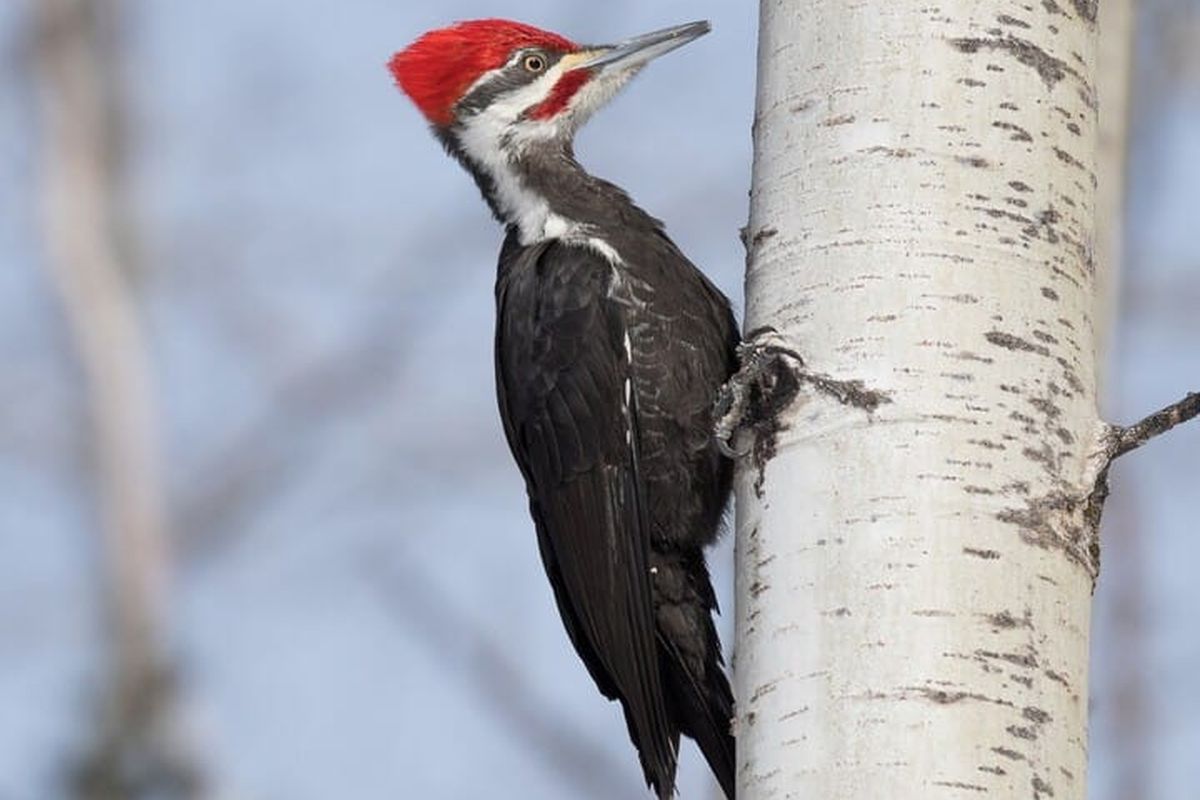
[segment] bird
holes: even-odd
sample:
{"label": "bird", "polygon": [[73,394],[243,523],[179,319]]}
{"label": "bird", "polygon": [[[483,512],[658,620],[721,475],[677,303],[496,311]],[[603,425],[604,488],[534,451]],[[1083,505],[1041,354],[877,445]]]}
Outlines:
{"label": "bird", "polygon": [[590,174],[575,158],[573,139],[580,126],[650,61],[709,32],[705,20],[671,27],[609,45],[587,46],[534,26],[501,19],[480,19],[428,31],[388,61],[395,82],[417,107],[446,151],[470,173],[504,232],[495,285],[496,323],[494,350],[497,398],[505,436],[525,484],[543,565],[568,637],[602,695],[619,702],[648,787],[662,800],[674,795],[680,734],[694,739],[728,799],[735,797],[734,701],[712,615],[719,609],[703,551],[719,536],[732,485],[732,462],[713,441],[713,400],[736,366],[739,335],[729,301],[667,235],[661,222],[640,208],[622,188]]}

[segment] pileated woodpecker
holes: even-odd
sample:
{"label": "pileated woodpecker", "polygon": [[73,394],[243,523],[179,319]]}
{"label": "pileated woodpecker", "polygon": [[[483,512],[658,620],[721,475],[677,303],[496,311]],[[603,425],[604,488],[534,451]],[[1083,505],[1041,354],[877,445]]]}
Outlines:
{"label": "pileated woodpecker", "polygon": [[716,538],[731,486],[731,462],[719,452],[712,435],[713,399],[735,368],[738,335],[728,301],[666,236],[661,223],[634,204],[623,190],[586,172],[573,157],[575,130],[649,61],[710,31],[707,21],[677,26],[608,46],[581,46],[561,36],[516,22],[479,19],[427,32],[388,63],[400,87],[418,106],[447,150],[471,173],[495,216],[507,227],[496,282],[497,321],[495,351],[497,393],[507,440],[526,483],[542,559],[569,637],[603,695],[620,701],[648,783],[664,800],[673,794],[680,732],[695,739],[729,799],[734,797],[733,701],[712,616],[717,605],[702,550]]}

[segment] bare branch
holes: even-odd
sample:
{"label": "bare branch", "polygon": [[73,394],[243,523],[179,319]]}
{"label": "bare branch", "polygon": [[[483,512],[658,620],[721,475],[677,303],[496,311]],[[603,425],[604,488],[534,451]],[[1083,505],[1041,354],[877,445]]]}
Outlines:
{"label": "bare branch", "polygon": [[1091,570],[1094,578],[1099,574],[1099,531],[1105,503],[1109,494],[1108,477],[1113,460],[1143,445],[1151,439],[1200,414],[1200,393],[1188,393],[1183,399],[1148,416],[1133,425],[1125,427],[1110,425],[1101,438],[1101,448],[1091,455],[1091,468],[1094,472],[1091,489],[1082,504],[1083,516],[1089,535],[1088,551],[1091,555]]}
{"label": "bare branch", "polygon": [[630,787],[618,778],[625,771],[601,745],[587,740],[578,727],[557,716],[553,705],[524,678],[524,670],[500,643],[470,616],[456,609],[455,601],[420,570],[397,558],[385,569],[374,558],[365,565],[375,587],[390,612],[418,635],[439,660],[457,662],[466,672],[467,681],[508,729],[565,782],[575,788],[569,796],[615,798],[629,795]]}
{"label": "bare branch", "polygon": [[1168,431],[1180,424],[1200,415],[1200,393],[1191,392],[1179,401],[1149,415],[1135,424],[1126,427],[1114,426],[1110,433],[1108,452],[1110,461],[1144,445],[1151,439]]}
{"label": "bare branch", "polygon": [[[399,313],[390,305],[358,321],[356,329],[339,342],[270,386],[263,410],[231,435],[227,442],[204,460],[175,506],[176,542],[185,563],[220,552],[223,546],[240,537],[246,518],[263,506],[266,498],[285,489],[307,461],[297,453],[315,443],[314,433],[352,414],[361,415],[389,396],[388,388],[396,379],[410,351],[421,345],[422,333],[416,319]],[[415,253],[436,252],[439,243],[451,240],[457,234],[450,225],[427,226],[411,246]],[[436,282],[441,291],[451,292],[468,273],[451,270],[408,270],[407,277]],[[395,272],[388,271],[364,296],[401,296],[421,294],[424,286],[394,286]],[[436,259],[417,259],[416,263],[436,263]]]}

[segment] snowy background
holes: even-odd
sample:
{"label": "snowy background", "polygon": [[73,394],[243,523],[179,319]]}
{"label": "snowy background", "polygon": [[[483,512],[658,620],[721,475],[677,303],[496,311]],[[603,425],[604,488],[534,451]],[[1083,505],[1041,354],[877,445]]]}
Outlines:
{"label": "snowy background", "polygon": [[[570,2],[217,0],[200,3],[127,0],[123,42],[131,112],[130,183],[145,267],[136,284],[152,348],[175,556],[170,613],[187,726],[218,797],[262,799],[646,798],[618,708],[600,699],[564,637],[538,558],[521,485],[503,442],[494,404],[491,370],[492,282],[500,234],[470,181],[438,146],[382,65],[421,31],[458,19],[502,14],[598,43],[692,19],[711,19],[714,33],[657,63],[580,134],[577,151],[591,170],[628,188],[740,307],[742,250],[736,233],[747,217],[757,4],[703,0]],[[46,274],[39,219],[40,97],[32,76],[30,0],[0,2],[0,583],[0,800],[43,800],[62,796],[64,770],[86,740],[102,675],[101,572],[83,380],[56,293]],[[1122,459],[1114,470],[1095,623],[1091,796],[1097,800],[1191,800],[1200,784],[1200,491],[1199,423]],[[1125,267],[1104,407],[1111,420],[1128,423],[1200,384],[1200,0],[1143,0],[1136,39]],[[684,798],[714,797],[706,772],[687,744],[679,787]],[[728,546],[714,556],[723,605],[732,608]]]}

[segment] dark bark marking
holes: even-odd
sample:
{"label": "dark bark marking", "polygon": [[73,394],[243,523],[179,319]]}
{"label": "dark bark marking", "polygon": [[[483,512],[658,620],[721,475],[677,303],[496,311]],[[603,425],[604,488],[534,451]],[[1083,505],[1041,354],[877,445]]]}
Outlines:
{"label": "dark bark marking", "polygon": [[979,785],[958,781],[933,781],[931,785],[985,793],[991,791],[986,787]]}
{"label": "dark bark marking", "polygon": [[1004,747],[994,747],[990,749],[996,754],[1014,761],[1021,761],[1026,760],[1024,755],[1017,751]]}
{"label": "dark bark marking", "polygon": [[1029,741],[1037,741],[1038,735],[1034,728],[1011,725],[1006,727],[1006,731],[1012,736]]}
{"label": "dark bark marking", "polygon": [[980,549],[965,547],[962,550],[964,554],[970,555],[976,557],[987,560],[993,560],[998,559],[1002,556],[998,551],[987,549]]}
{"label": "dark bark marking", "polygon": [[1031,333],[1035,338],[1044,343],[1049,344],[1058,344],[1058,339],[1048,332],[1040,330],[1035,330]]}
{"label": "dark bark marking", "polygon": [[1032,619],[1028,613],[1024,618],[1019,619],[1012,615],[1010,611],[1005,610],[994,614],[987,614],[983,615],[985,620],[993,627],[1004,629],[1013,629],[1023,627],[1028,628],[1032,628]]}
{"label": "dark bark marking", "polygon": [[1079,169],[1086,171],[1085,167],[1082,163],[1069,153],[1057,147],[1052,147],[1053,151],[1056,157],[1061,161]]}
{"label": "dark bark marking", "polygon": [[1061,409],[1050,400],[1045,398],[1028,398],[1028,403],[1049,419],[1056,419],[1062,415]]}
{"label": "dark bark marking", "polygon": [[986,364],[994,363],[994,359],[989,357],[981,356],[971,352],[963,350],[949,356],[957,360],[971,361]]}
{"label": "dark bark marking", "polygon": [[1011,132],[1010,140],[1014,141],[1029,142],[1033,142],[1033,137],[1022,127],[1013,123],[1002,121],[993,121],[992,126],[999,129]]}
{"label": "dark bark marking", "polygon": [[[1028,233],[1033,221],[1029,218],[1020,214],[1000,208],[989,208],[975,206],[970,209],[981,211],[988,216],[994,219],[1007,219],[1015,222],[1028,224],[1025,233]],[[1036,228],[1034,228],[1034,235],[1036,235]]]}
{"label": "dark bark marking", "polygon": [[1042,296],[1049,300],[1056,301],[1060,300],[1058,293],[1053,289],[1049,287],[1042,287],[1041,292]]}
{"label": "dark bark marking", "polygon": [[984,158],[977,156],[955,156],[955,160],[959,163],[975,168],[986,168],[990,166],[990,163]]}
{"label": "dark bark marking", "polygon": [[906,687],[906,690],[918,692],[924,699],[939,705],[950,705],[958,703],[964,700],[971,700],[1010,707],[1014,704],[1004,700],[990,697],[977,692],[949,691],[927,687]]}
{"label": "dark bark marking", "polygon": [[948,40],[953,47],[963,53],[973,54],[983,50],[997,51],[1008,54],[1024,65],[1035,69],[1048,88],[1052,88],[1067,75],[1073,76],[1086,86],[1086,82],[1081,74],[1063,60],[1052,56],[1032,42],[1008,34],[991,38],[973,37],[952,38]]}
{"label": "dark bark marking", "polygon": [[751,704],[765,696],[775,691],[779,687],[775,681],[771,681],[756,688],[752,694],[750,700]]}
{"label": "dark bark marking", "polygon": [[1097,20],[1098,4],[1098,0],[1071,0],[1072,4],[1080,18],[1084,20],[1090,27],[1095,25]]}
{"label": "dark bark marking", "polygon": [[1005,14],[1002,14],[997,17],[997,21],[1003,25],[1018,27],[1026,29],[1032,28],[1030,24],[1024,21]]}
{"label": "dark bark marking", "polygon": [[1040,800],[1043,796],[1054,797],[1054,792],[1053,788],[1039,777],[1035,775],[1031,780],[1031,784],[1034,794],[1033,793],[1034,800]]}
{"label": "dark bark marking", "polygon": [[1034,344],[1014,335],[995,330],[985,333],[985,338],[990,344],[1017,352],[1032,352],[1044,356],[1049,356],[1049,349],[1043,345]]}
{"label": "dark bark marking", "polygon": [[1070,683],[1060,674],[1053,670],[1044,670],[1044,675],[1049,679],[1060,684],[1069,690],[1071,689]]}
{"label": "dark bark marking", "polygon": [[751,236],[748,224],[739,229],[739,238],[747,252],[747,257],[759,246],[765,241],[779,234],[778,228],[767,226],[760,229]]}
{"label": "dark bark marking", "polygon": [[808,711],[810,706],[803,706],[801,708],[786,712],[779,717],[777,721],[782,722],[794,718]]}
{"label": "dark bark marking", "polygon": [[871,154],[878,153],[882,153],[890,157],[899,158],[911,158],[916,154],[911,150],[903,148],[886,147],[877,145],[866,149],[860,152]]}
{"label": "dark bark marking", "polygon": [[1051,716],[1045,711],[1036,707],[1029,706],[1024,708],[1022,712],[1023,717],[1038,725],[1042,725],[1051,721]]}
{"label": "dark bark marking", "polygon": [[[1027,499],[1024,508],[1010,508],[997,513],[996,518],[1017,528],[1023,542],[1047,550],[1060,550],[1084,567],[1093,578],[1098,574],[1099,562],[1098,541],[1088,508],[1090,502],[1070,495],[1063,490],[1055,490],[1036,498]],[[1051,473],[1055,468],[1053,453],[1047,444],[1041,449],[1026,448],[1025,455],[1044,464]]]}
{"label": "dark bark marking", "polygon": [[804,372],[799,375],[801,382],[811,385],[823,393],[832,397],[842,404],[859,408],[869,413],[875,411],[879,406],[892,402],[890,396],[884,391],[867,389],[862,380],[838,380],[818,373]]}
{"label": "dark bark marking", "polygon": [[820,126],[825,127],[834,127],[855,122],[855,116],[850,114],[844,114],[828,118],[819,123]]}
{"label": "dark bark marking", "polygon": [[1035,654],[1031,652],[1027,653],[1002,653],[980,649],[975,651],[973,655],[982,660],[998,660],[1026,669],[1037,669],[1038,663]]}

